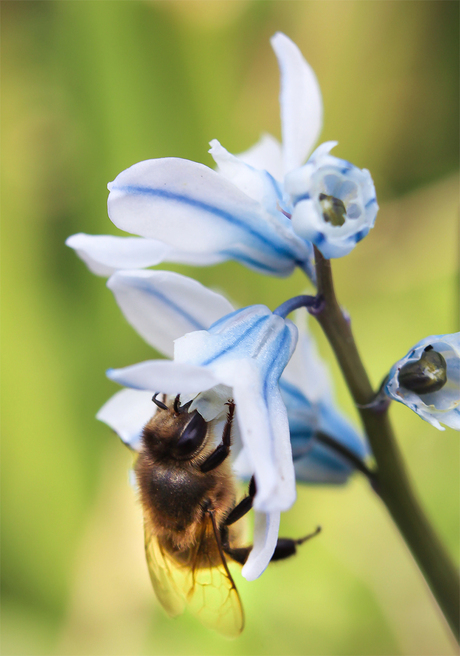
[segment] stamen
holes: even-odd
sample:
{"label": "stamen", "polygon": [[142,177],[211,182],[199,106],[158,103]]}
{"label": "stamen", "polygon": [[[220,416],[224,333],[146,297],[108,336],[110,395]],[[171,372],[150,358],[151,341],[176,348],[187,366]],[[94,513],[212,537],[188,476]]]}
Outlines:
{"label": "stamen", "polygon": [[345,216],[347,211],[345,205],[342,200],[332,196],[320,193],[318,198],[323,211],[323,217],[325,221],[330,223],[334,226],[342,226],[345,222]]}
{"label": "stamen", "polygon": [[420,395],[436,392],[440,390],[447,383],[447,365],[443,356],[428,346],[424,351],[419,361],[406,363],[400,370],[398,375],[398,379],[401,386]]}

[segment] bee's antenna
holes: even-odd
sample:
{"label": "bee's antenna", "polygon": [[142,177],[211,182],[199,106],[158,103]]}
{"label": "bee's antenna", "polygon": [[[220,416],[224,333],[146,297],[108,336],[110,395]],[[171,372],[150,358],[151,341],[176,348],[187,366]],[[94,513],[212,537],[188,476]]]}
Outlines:
{"label": "bee's antenna", "polygon": [[183,405],[180,405],[180,394],[179,394],[175,397],[174,406],[174,412],[177,414],[181,414],[187,411],[188,411],[189,408],[192,402],[192,400]]}
{"label": "bee's antenna", "polygon": [[165,403],[164,403],[160,401],[156,398],[160,393],[155,393],[152,398],[152,401],[156,404],[158,408],[162,409],[167,410],[168,408]]}

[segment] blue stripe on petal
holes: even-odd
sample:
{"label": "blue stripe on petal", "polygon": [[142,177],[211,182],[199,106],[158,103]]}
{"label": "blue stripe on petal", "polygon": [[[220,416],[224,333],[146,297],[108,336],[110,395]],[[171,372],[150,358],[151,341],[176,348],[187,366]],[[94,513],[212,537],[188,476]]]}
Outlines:
{"label": "blue stripe on petal", "polygon": [[[202,324],[194,317],[183,309],[183,307],[177,304],[168,297],[150,285],[148,280],[146,280],[139,278],[129,278],[130,286],[157,298],[167,307],[171,308],[174,312],[185,319],[189,323],[190,323],[194,330],[204,330],[208,327]],[[133,285],[131,281],[136,281]],[[125,282],[126,279],[122,280]]]}
{"label": "blue stripe on petal", "polygon": [[[265,377],[263,391],[263,396],[266,404],[268,408],[269,387],[272,387],[274,382],[278,383],[281,374],[288,361],[286,354],[286,350],[289,351],[290,342],[292,337],[289,329],[286,325],[277,340],[277,344],[272,345],[275,355],[271,362],[267,364],[267,374]],[[285,361],[280,372],[280,365],[283,360]]]}
{"label": "blue stripe on petal", "polygon": [[[222,255],[240,262],[257,271],[275,274],[279,275],[281,270],[279,266],[271,266],[266,264],[259,260],[254,259],[237,251],[236,252],[231,249],[227,249],[219,252]],[[290,262],[287,266],[283,268],[288,275],[297,263],[290,254]]]}
{"label": "blue stripe on petal", "polygon": [[279,255],[285,257],[292,258],[292,251],[280,246],[280,243],[273,242],[263,234],[248,225],[241,219],[220,208],[182,194],[174,193],[166,190],[140,186],[126,185],[128,186],[112,187],[112,190],[116,190],[133,195],[144,195],[167,199],[187,205],[191,206],[218,217],[231,224],[243,230]]}
{"label": "blue stripe on petal", "polygon": [[369,228],[367,227],[366,227],[356,234],[354,237],[356,243],[360,242],[369,232]]}
{"label": "blue stripe on petal", "polygon": [[[234,341],[220,351],[216,353],[211,357],[207,360],[202,363],[202,366],[206,366],[210,364],[221,357],[234,350],[238,347],[240,343],[248,338],[251,333],[257,330],[259,324],[267,320],[267,314],[257,320]],[[224,318],[227,320],[228,316]],[[219,323],[218,321],[214,326]]]}

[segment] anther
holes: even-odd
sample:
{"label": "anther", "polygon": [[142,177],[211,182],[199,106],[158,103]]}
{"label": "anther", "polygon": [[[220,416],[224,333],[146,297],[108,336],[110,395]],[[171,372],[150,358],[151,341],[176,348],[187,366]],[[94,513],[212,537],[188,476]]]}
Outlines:
{"label": "anther", "polygon": [[418,361],[406,363],[400,370],[398,376],[399,384],[403,387],[420,395],[436,392],[440,390],[447,383],[447,365],[443,356],[436,351],[434,351],[432,346],[428,346]]}
{"label": "anther", "polygon": [[341,226],[345,224],[346,207],[342,200],[332,196],[320,193],[318,199],[322,208],[323,216],[324,220],[330,223],[334,226]]}

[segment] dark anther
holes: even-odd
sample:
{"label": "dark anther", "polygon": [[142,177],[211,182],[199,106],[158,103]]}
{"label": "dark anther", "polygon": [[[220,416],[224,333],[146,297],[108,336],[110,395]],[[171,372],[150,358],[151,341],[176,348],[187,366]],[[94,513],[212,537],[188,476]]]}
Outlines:
{"label": "dark anther", "polygon": [[345,224],[346,207],[342,200],[332,196],[320,193],[318,198],[323,210],[323,217],[325,221],[330,223],[334,226],[341,226]]}
{"label": "dark anther", "polygon": [[432,345],[428,345],[424,350],[426,352],[431,351],[429,350],[433,350],[433,346]]}
{"label": "dark anther", "polygon": [[431,347],[425,349],[419,360],[414,362],[407,362],[399,371],[398,379],[401,386],[419,395],[433,393],[439,391],[447,383],[447,365],[443,356]]}
{"label": "dark anther", "polygon": [[169,409],[168,408],[164,403],[160,401],[156,398],[160,393],[155,393],[152,398],[152,401],[156,404],[158,408],[165,410]]}

